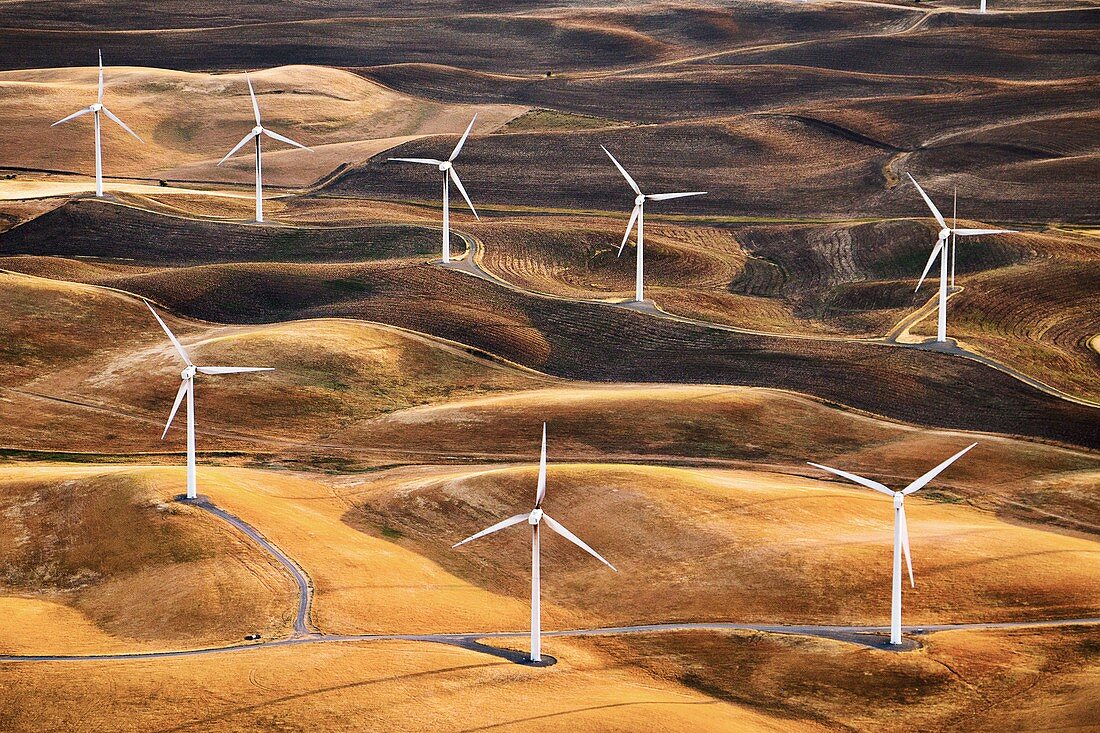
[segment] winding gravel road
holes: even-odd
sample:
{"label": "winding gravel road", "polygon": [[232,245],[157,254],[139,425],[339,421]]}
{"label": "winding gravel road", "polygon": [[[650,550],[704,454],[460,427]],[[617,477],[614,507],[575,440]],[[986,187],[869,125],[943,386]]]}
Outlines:
{"label": "winding gravel road", "polygon": [[290,574],[298,586],[299,598],[293,629],[294,636],[298,637],[315,633],[309,619],[312,600],[312,586],[307,575],[298,565],[251,526],[239,518],[215,506],[208,498],[201,497],[196,500],[184,500],[222,519],[242,532],[280,563]]}
{"label": "winding gravel road", "polygon": [[[478,632],[458,633],[329,635],[311,629],[309,621],[313,590],[307,575],[299,566],[246,522],[213,504],[207,497],[185,501],[222,519],[243,533],[278,561],[290,574],[298,585],[299,596],[293,634],[286,638],[213,647],[153,652],[77,655],[0,655],[0,663],[23,663],[151,660],[236,652],[250,649],[333,643],[397,641],[445,644],[504,658],[521,664],[526,658],[524,653],[484,644],[481,640],[527,638],[529,631]],[[917,647],[911,636],[942,631],[1028,629],[1100,625],[1100,617],[1052,620],[924,625],[904,628],[911,635],[902,647],[888,646],[888,626],[800,625],[706,622],[662,623],[588,628],[542,632],[544,637],[578,637],[683,631],[746,631],[811,636],[853,643],[879,649],[905,651]]]}

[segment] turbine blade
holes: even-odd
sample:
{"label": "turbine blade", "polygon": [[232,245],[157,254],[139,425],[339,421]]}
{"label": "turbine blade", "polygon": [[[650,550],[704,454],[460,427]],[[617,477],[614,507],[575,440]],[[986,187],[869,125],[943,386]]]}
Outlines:
{"label": "turbine blade", "polygon": [[193,365],[187,353],[180,343],[148,301],[143,300],[156,319],[188,367]]}
{"label": "turbine blade", "polygon": [[450,179],[454,182],[460,193],[468,205],[478,222],[480,219],[455,169],[452,166],[449,170]]}
{"label": "turbine blade", "polygon": [[536,497],[536,508],[540,507],[545,496],[546,490],[547,458],[547,427],[545,421],[543,427],[539,469]]}
{"label": "turbine blade", "polygon": [[255,121],[257,126],[261,126],[261,122],[260,113],[257,100],[250,79],[246,73],[246,80],[249,89],[252,107],[254,112]]}
{"label": "turbine blade", "polygon": [[91,107],[87,107],[64,118],[52,124],[51,126],[55,126],[63,123],[93,111]]}
{"label": "turbine blade", "polygon": [[605,152],[624,177],[634,192],[639,195],[643,195],[637,184],[625,169],[605,147],[601,145],[601,149]]}
{"label": "turbine blade", "polygon": [[902,542],[902,547],[907,566],[911,587],[915,587],[912,568],[910,549],[910,545],[904,504],[901,505],[899,515],[900,531]]}
{"label": "turbine blade", "polygon": [[453,545],[452,549],[456,548],[462,545],[500,530],[527,520],[529,514],[523,513],[509,518],[491,526]]}
{"label": "turbine blade", "polygon": [[471,121],[449,157],[448,160],[453,162],[458,156],[464,145],[473,127],[477,117],[476,112]]}
{"label": "turbine blade", "polygon": [[914,292],[918,292],[928,274],[932,265],[943,246],[944,240],[942,239],[937,239],[937,242],[933,249],[920,278]]}
{"label": "turbine blade", "polygon": [[434,160],[436,159],[414,158],[388,158],[386,162],[406,162],[422,164],[436,165],[436,166],[440,165],[445,161]]}
{"label": "turbine blade", "polygon": [[617,572],[617,570],[614,566],[566,528],[548,515],[544,514],[543,521],[554,531],[590,554],[613,570]]}
{"label": "turbine blade", "polygon": [[219,374],[227,374],[253,372],[266,371],[271,371],[275,368],[245,367],[226,367],[214,366],[212,367],[196,367],[197,371],[201,373],[210,375]]}
{"label": "turbine blade", "polygon": [[953,233],[962,236],[968,236],[987,235],[1009,233],[1017,233],[1016,230],[992,229],[975,229],[961,228],[959,229],[952,229]]}
{"label": "turbine blade", "polygon": [[183,380],[177,394],[168,419],[162,434],[162,440],[164,439],[171,425],[185,395],[189,387],[189,380]]}
{"label": "turbine blade", "polygon": [[895,492],[879,482],[851,473],[820,464],[809,462],[809,465],[824,470],[885,494],[893,496]]}
{"label": "turbine blade", "polygon": [[221,159],[217,165],[218,167],[232,156],[248,142],[252,139],[259,133],[249,132],[226,156]]}
{"label": "turbine blade", "polygon": [[694,192],[689,192],[669,193],[646,195],[647,199],[656,201],[687,197],[704,195],[708,192],[699,191]]}
{"label": "turbine blade", "polygon": [[939,211],[920,185],[916,181],[911,174],[906,173],[915,186],[935,217],[941,228],[947,228],[946,222]]}
{"label": "turbine blade", "polygon": [[104,93],[104,72],[102,58],[102,52],[100,49],[99,52],[98,91],[97,101],[102,104]]}
{"label": "turbine blade", "polygon": [[262,133],[274,139],[299,148],[314,152],[312,149],[289,138],[269,130],[265,128]]}
{"label": "turbine blade", "polygon": [[144,142],[140,137],[105,106],[101,109],[107,116],[131,135],[140,142]]}
{"label": "turbine blade", "polygon": [[641,210],[641,206],[636,204],[633,209],[622,241],[617,256],[621,256],[624,248]]}
{"label": "turbine blade", "polygon": [[902,495],[909,495],[921,489],[948,467],[978,444],[979,443],[975,442],[957,453],[926,473],[902,490]]}

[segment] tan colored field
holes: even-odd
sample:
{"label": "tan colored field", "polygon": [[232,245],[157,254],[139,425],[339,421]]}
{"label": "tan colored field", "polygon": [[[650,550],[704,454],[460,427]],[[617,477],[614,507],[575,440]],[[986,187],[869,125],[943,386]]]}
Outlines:
{"label": "tan colored field", "polygon": [[[874,625],[888,623],[892,518],[889,500],[859,487],[767,472],[574,464],[551,466],[545,509],[617,565],[616,575],[556,537],[545,541],[544,593],[601,625],[692,620],[776,621]],[[913,496],[907,504],[917,586],[905,593],[906,623],[1082,616],[1095,615],[1100,589],[1095,542],[1014,525],[968,507]],[[452,552],[449,545],[496,521],[531,508],[536,477],[530,468],[458,469],[428,478],[421,469],[407,469],[363,481],[351,519],[364,528],[389,527],[404,535],[397,543],[433,559],[461,577],[522,600],[527,594],[529,536],[521,527]]]}
{"label": "tan colored field", "polygon": [[[318,628],[330,633],[354,633],[493,630],[498,619],[485,617],[487,607],[500,611],[502,623],[514,628],[522,628],[527,606],[522,602],[506,599],[459,578],[434,561],[384,537],[380,527],[364,533],[350,522],[351,504],[318,481],[282,473],[206,468],[200,472],[201,491],[211,496],[218,505],[246,520],[303,566],[317,589],[313,617]],[[166,469],[155,472],[162,481],[182,479],[182,472]]]}
{"label": "tan colored field", "polygon": [[170,501],[181,491],[181,483],[155,480],[155,474],[139,469],[36,465],[0,467],[0,562],[7,622],[0,631],[0,653],[90,653],[190,647],[237,642],[247,633],[260,632],[266,636],[286,634],[291,621],[292,583],[268,555],[227,525],[199,510]]}
{"label": "tan colored field", "polygon": [[[342,165],[359,163],[394,145],[425,135],[460,134],[474,113],[479,113],[479,131],[494,130],[525,111],[527,107],[503,104],[475,105],[438,103],[401,94],[344,71],[318,66],[285,66],[251,73],[265,126],[317,150],[312,154],[265,139],[264,182],[274,186],[304,186],[321,178]],[[104,120],[104,175],[249,184],[253,176],[253,158],[246,153],[219,168],[213,167],[254,125],[244,75],[193,73],[138,67],[107,67],[105,104],[146,141],[142,145],[108,120]],[[9,146],[5,165],[43,170],[92,171],[93,150],[90,119],[82,117],[50,130],[50,124],[95,101],[97,69],[87,67],[0,72],[0,112],[10,120],[5,133],[12,140],[40,140],[40,145]],[[43,195],[48,192],[26,189],[25,195]],[[72,189],[53,189],[52,195],[62,195]]]}
{"label": "tan colored field", "polygon": [[[363,418],[436,400],[545,384],[548,380],[470,352],[459,345],[384,326],[332,319],[249,327],[226,327],[181,320],[162,310],[162,315],[199,364],[273,366],[277,371],[247,378],[215,377],[200,380],[196,392],[202,430],[221,435],[216,445],[239,447],[246,444],[290,445],[327,434]],[[11,274],[0,274],[9,297],[4,306],[9,315],[0,326],[0,356],[6,365],[2,386],[14,391],[8,397],[26,406],[0,427],[10,447],[101,451],[108,446],[117,451],[178,449],[178,442],[159,443],[160,427],[168,414],[183,364],[140,299],[106,289]],[[81,431],[62,429],[77,407],[57,400],[76,401],[104,417]],[[36,394],[52,398],[49,410],[30,407],[42,401]],[[173,435],[182,436],[182,423]]]}
{"label": "tan colored field", "polygon": [[0,728],[31,729],[59,726],[72,731],[99,731],[127,726],[144,730],[177,731],[237,731],[252,727],[276,730],[424,730],[460,732],[507,730],[635,731],[640,730],[744,731],[748,733],[810,732],[826,730],[812,721],[789,721],[745,706],[716,701],[702,693],[621,665],[614,658],[571,642],[550,641],[546,651],[563,659],[551,669],[524,668],[500,659],[453,647],[402,643],[337,644],[250,651],[201,658],[130,662],[3,666],[0,670]]}
{"label": "tan colored field", "polygon": [[551,424],[552,455],[567,461],[689,463],[775,469],[808,474],[807,460],[831,463],[892,484],[905,484],[963,444],[977,440],[982,446],[948,475],[937,490],[943,500],[966,502],[1023,518],[1094,533],[1100,530],[1100,505],[1090,488],[1100,474],[1100,461],[1092,454],[999,437],[922,429],[843,410],[793,393],[737,387],[635,384],[631,385],[566,385],[423,406],[381,416],[331,436],[335,442],[423,452],[530,460],[543,420]]}
{"label": "tan colored field", "polygon": [[[871,492],[778,473],[579,464],[552,466],[547,510],[597,548],[621,569],[615,575],[552,537],[545,542],[544,617],[547,628],[690,620],[882,624],[888,614],[890,507]],[[199,492],[252,525],[303,568],[316,589],[311,619],[328,633],[421,633],[525,629],[528,592],[527,533],[519,529],[454,552],[449,545],[483,526],[527,508],[534,494],[531,468],[447,468],[418,466],[319,481],[283,472],[201,466]],[[183,489],[182,468],[41,466],[0,468],[9,507],[3,526],[14,547],[7,585],[21,594],[5,601],[21,618],[76,622],[75,634],[47,642],[46,649],[116,650],[126,642],[165,647],[232,641],[238,628],[278,634],[292,605],[282,571],[230,527],[194,509],[163,504]],[[969,507],[918,499],[910,499],[909,516],[919,586],[906,592],[907,623],[1075,617],[1095,614],[1100,590],[1093,542],[1006,523]],[[160,502],[102,515],[72,505],[71,493],[96,506],[138,485]],[[51,523],[57,505],[78,514],[81,535],[59,535]],[[221,543],[260,558],[226,566]],[[141,529],[149,514],[167,516],[178,540],[165,529]],[[46,560],[26,546],[28,536],[51,542]],[[43,652],[14,631],[8,643],[25,652]],[[221,595],[210,595],[187,572],[210,578]],[[186,537],[198,525],[210,538],[198,545]],[[58,601],[77,609],[87,622],[51,605]],[[41,529],[29,522],[29,506],[41,512]],[[188,594],[164,593],[164,584],[186,588]],[[257,582],[273,590],[258,594],[249,588]],[[258,610],[243,614],[243,596]]]}
{"label": "tan colored field", "polygon": [[1096,652],[1098,637],[1095,628],[1034,631],[952,631],[929,635],[919,653],[900,655],[827,640],[754,633],[679,632],[584,640],[583,646],[596,649],[666,680],[679,682],[721,700],[746,705],[791,720],[814,720],[830,728],[875,731],[987,731],[1092,730],[1100,710],[1094,691],[1100,683],[1100,664]]}
{"label": "tan colored field", "polygon": [[[0,98],[0,655],[119,655],[115,659],[0,660],[0,731],[586,731],[909,732],[1100,731],[1100,471],[1097,240],[1096,0],[991,0],[991,9],[883,0],[503,3],[499,1],[126,2],[2,0]],[[961,245],[948,329],[961,346],[1024,374],[912,344],[930,336],[929,286],[913,291],[936,230],[907,175],[914,175],[948,215],[957,188],[959,224],[1022,230]],[[533,505],[539,431],[549,423],[548,512],[616,564],[615,573],[548,530],[542,544],[543,629],[599,633],[544,637],[549,667],[518,664],[527,648],[531,532],[524,523],[454,550],[455,541]],[[813,460],[901,487],[972,441],[980,445],[907,503],[916,587],[903,587],[905,648],[880,649],[890,609],[892,514],[889,498],[805,464]],[[274,366],[272,373],[197,377],[198,504],[176,501],[185,486],[183,418],[160,440],[182,365],[140,298],[151,298],[199,364]],[[482,218],[452,196],[453,252],[470,248],[489,277],[439,265],[439,172],[385,161],[390,155],[444,158],[475,112],[478,125],[456,165]],[[646,293],[671,318],[613,305],[633,295],[635,244],[617,254],[633,196],[599,147],[613,151],[647,192],[705,189],[708,195],[646,205]],[[92,199],[92,119],[50,124],[95,101],[95,48],[107,60],[105,103],[146,140],[143,144],[104,120],[105,199]],[[265,126],[314,148],[310,153],[264,138],[265,224],[253,223],[253,157],[248,146],[220,168],[214,164],[254,126],[244,72],[254,83]],[[786,624],[790,634],[718,630],[607,631],[609,625],[663,622]],[[925,633],[912,627],[955,622],[966,629]]]}

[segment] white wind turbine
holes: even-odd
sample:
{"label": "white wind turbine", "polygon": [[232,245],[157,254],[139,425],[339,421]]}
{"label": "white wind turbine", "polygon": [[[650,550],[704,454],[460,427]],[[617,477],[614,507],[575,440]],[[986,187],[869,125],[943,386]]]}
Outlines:
{"label": "white wind turbine", "polygon": [[255,138],[255,168],[256,222],[263,222],[262,172],[261,134],[271,138],[308,151],[313,152],[310,148],[279,134],[262,127],[260,112],[250,79],[245,75],[248,86],[256,124],[252,129],[216,166],[220,166],[251,140]]}
{"label": "white wind turbine", "polygon": [[423,158],[389,158],[387,161],[404,162],[437,166],[438,170],[442,175],[442,200],[443,222],[442,261],[445,265],[451,261],[450,253],[449,206],[449,188],[452,180],[478,222],[479,217],[453,165],[461,151],[471,131],[477,116],[476,113],[450,155],[445,161]]}
{"label": "white wind turbine", "polygon": [[601,145],[601,149],[605,152],[626,180],[636,195],[633,209],[618,253],[620,257],[636,221],[637,227],[636,273],[635,294],[635,302],[642,302],[644,298],[643,286],[644,204],[647,200],[656,201],[702,195],[707,192],[687,192],[652,194],[643,194],[638,185],[625,169],[605,147]]}
{"label": "white wind turbine", "polygon": [[911,587],[915,587],[913,576],[908,532],[904,504],[905,497],[921,489],[953,463],[978,444],[973,443],[932,469],[900,491],[894,491],[879,482],[850,473],[812,462],[808,464],[885,494],[892,496],[894,509],[894,537],[890,642],[893,646],[902,644],[901,629],[901,603],[902,595],[901,556],[904,551]]}
{"label": "white wind turbine", "polygon": [[[937,256],[940,255],[940,276],[937,335],[937,342],[946,342],[946,323],[949,274],[949,260],[954,261],[954,236],[973,236],[1008,233],[1014,233],[1014,230],[957,228],[957,220],[950,228],[938,209],[926,193],[910,174],[907,174],[928,206],[940,227],[936,242],[914,292],[919,290]],[[947,252],[949,236],[951,240],[951,257]]]}
{"label": "white wind turbine", "polygon": [[55,126],[89,113],[93,113],[94,119],[95,178],[95,196],[103,197],[102,166],[101,126],[100,113],[104,114],[140,142],[144,141],[103,104],[104,90],[104,72],[102,60],[102,52],[99,51],[99,69],[97,102],[50,125]]}
{"label": "white wind turbine", "polygon": [[187,400],[187,490],[186,495],[188,499],[196,499],[196,464],[194,398],[194,377],[196,372],[211,375],[274,370],[270,368],[246,367],[195,366],[181,344],[149,303],[145,302],[186,365],[181,374],[182,382],[178,391],[169,417],[162,435],[162,440],[166,435],[185,395]]}
{"label": "white wind turbine", "polygon": [[454,548],[526,520],[532,529],[531,619],[530,659],[534,662],[541,662],[540,570],[540,526],[544,523],[552,530],[579,547],[615,571],[618,572],[610,563],[558,522],[545,513],[541,507],[546,491],[547,458],[546,443],[546,426],[544,422],[535,507],[530,513],[519,514],[502,521],[455,544]]}

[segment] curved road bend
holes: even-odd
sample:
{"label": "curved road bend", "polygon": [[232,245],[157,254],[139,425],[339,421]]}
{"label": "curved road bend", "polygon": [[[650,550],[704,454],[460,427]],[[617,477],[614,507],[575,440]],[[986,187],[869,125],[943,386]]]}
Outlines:
{"label": "curved road bend", "polygon": [[[299,598],[293,636],[265,642],[241,643],[226,646],[184,650],[90,655],[2,655],[0,662],[50,662],[142,660],[184,657],[304,644],[383,641],[401,641],[446,644],[520,661],[515,654],[479,643],[481,639],[525,638],[530,631],[421,634],[387,634],[327,635],[309,628],[309,613],[312,601],[312,588],[307,575],[299,566],[246,522],[201,497],[188,502],[222,519],[244,533],[288,570],[299,587]],[[684,622],[602,627],[542,632],[545,637],[578,637],[675,631],[750,631],[811,636],[854,643],[881,649],[888,648],[883,642],[888,626],[749,624],[726,622]],[[1100,617],[1074,619],[925,625],[907,628],[910,634],[957,630],[996,630],[1098,625]],[[913,648],[909,644],[901,650]]]}
{"label": "curved road bend", "polygon": [[312,601],[312,587],[308,577],[300,567],[256,530],[241,519],[216,506],[208,500],[201,497],[197,500],[182,500],[186,503],[194,505],[220,518],[238,529],[279,562],[290,574],[298,586],[299,598],[293,629],[293,639],[317,633],[311,626],[309,617]]}
{"label": "curved road bend", "polygon": [[[476,648],[478,639],[502,639],[527,638],[529,631],[507,632],[420,634],[304,635],[264,642],[185,650],[93,655],[0,655],[0,662],[56,662],[144,660],[183,657],[233,652],[251,649],[330,643],[392,641],[435,643]],[[881,635],[889,632],[886,626],[790,625],[746,624],[719,622],[673,623],[604,627],[543,632],[543,637],[575,637],[680,631],[748,631],[813,636],[883,648],[880,641],[871,639],[861,640],[859,635]],[[1099,625],[1098,617],[1058,620],[949,624],[905,627],[909,634],[918,634],[957,630],[1006,630]]]}

